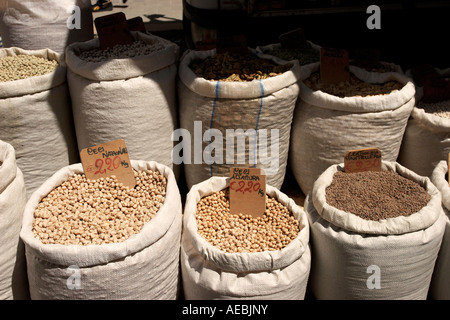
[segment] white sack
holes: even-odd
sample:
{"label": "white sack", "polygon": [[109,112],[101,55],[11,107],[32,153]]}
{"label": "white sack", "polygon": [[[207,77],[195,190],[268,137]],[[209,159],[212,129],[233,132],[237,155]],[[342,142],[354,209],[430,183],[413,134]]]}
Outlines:
{"label": "white sack", "polygon": [[[399,154],[398,162],[409,169],[421,175],[431,177],[433,171],[437,164],[442,160],[447,160],[450,149],[450,119],[427,113],[423,108],[419,108],[415,105],[412,111],[410,119],[408,121]],[[417,103],[423,98],[423,88],[416,86],[416,99]],[[450,75],[450,69],[438,70],[441,75]]]}
{"label": "white sack", "polygon": [[173,143],[170,137],[177,125],[176,94],[176,84],[177,64],[179,49],[177,45],[159,37],[142,33],[132,32],[134,39],[143,41],[150,44],[156,41],[163,43],[163,49],[144,56],[124,59],[115,59],[99,62],[88,62],[79,58],[78,53],[100,47],[98,39],[70,45],[66,51],[66,60],[68,68],[67,77],[72,100],[74,121],[79,150],[118,139],[125,139],[130,158],[157,162],[174,169],[172,163],[172,153]]}
{"label": "white sack", "polygon": [[273,196],[286,206],[300,222],[303,227],[296,238],[283,249],[275,251],[267,251],[251,253],[226,253],[209,243],[197,233],[197,223],[195,218],[197,203],[201,198],[227,187],[230,179],[223,177],[212,177],[207,180],[192,187],[187,197],[183,220],[183,230],[181,248],[181,265],[184,295],[187,300],[234,299],[272,299],[279,300],[304,299],[310,270],[311,258],[309,243],[309,226],[305,212],[291,199],[277,189],[268,185],[266,187],[267,195]]}
{"label": "white sack", "polygon": [[[399,73],[384,73],[368,72],[351,65],[350,70],[358,78],[369,83],[384,83],[391,80],[396,80],[405,85],[402,89],[386,95],[363,97],[337,97],[318,90],[314,91],[302,83],[292,125],[290,156],[290,166],[299,185],[306,196],[311,190],[314,182],[325,169],[334,164],[342,162],[346,152],[353,149],[377,147],[382,151],[383,160],[396,162],[407,122],[415,103],[415,87],[409,78]],[[314,72],[319,70],[320,62],[302,67],[302,80],[307,79]]]}
{"label": "white sack", "polygon": [[25,257],[23,248],[23,244],[20,240],[19,235],[22,222],[23,212],[26,202],[26,193],[23,175],[20,169],[16,166],[15,152],[14,148],[9,144],[0,140],[0,241],[1,245],[0,262],[0,300],[7,300],[28,299],[29,295],[26,279],[26,274]]}
{"label": "white sack", "polygon": [[442,206],[446,216],[446,224],[444,236],[437,260],[430,288],[430,298],[437,300],[450,300],[450,189],[448,179],[446,176],[448,173],[448,162],[442,159],[436,166],[432,173],[431,180],[436,186],[441,193],[442,197]]}
{"label": "white sack", "polygon": [[36,50],[48,48],[60,54],[64,53],[66,46],[74,42],[91,40],[94,36],[93,25],[93,19],[90,0],[0,0],[0,31],[2,38],[4,47],[18,47],[29,50]]}
{"label": "white sack", "polygon": [[[228,176],[231,166],[242,166],[263,168],[267,175],[266,183],[280,189],[284,179],[289,148],[292,117],[299,91],[300,68],[297,61],[291,61],[294,67],[280,75],[266,79],[243,82],[210,81],[196,75],[189,67],[191,62],[198,59],[203,60],[215,53],[215,49],[207,51],[187,51],[180,61],[178,88],[181,130],[187,130],[186,135],[191,138],[182,141],[184,166],[187,184],[190,187],[213,176]],[[270,59],[279,64],[287,62],[272,56],[260,54],[259,58]],[[245,139],[248,132],[252,138]],[[227,142],[233,145],[227,148]],[[242,151],[237,148],[242,147]]]}
{"label": "white sack", "polygon": [[[182,220],[181,198],[173,172],[170,168],[159,163],[132,160],[132,167],[137,170],[155,169],[167,178],[166,200],[154,218],[144,225],[143,229],[123,242],[97,245],[76,245],[44,244],[34,237],[32,230],[34,212],[42,198],[72,175],[83,172],[81,163],[65,167],[59,170],[38,189],[33,194],[27,203],[24,212],[23,225],[20,235],[24,242],[25,248],[31,299],[35,299],[110,300],[172,300],[177,298],[179,286],[179,256]],[[80,276],[81,289],[77,289],[66,285],[71,276]]]}
{"label": "white sack", "polygon": [[[311,246],[313,263],[311,271],[310,284],[312,293],[317,299],[334,300],[398,300],[403,299],[426,300],[435,263],[444,233],[445,223],[445,215],[441,206],[441,194],[428,177],[422,177],[394,162],[383,161],[382,166],[383,170],[390,170],[398,173],[402,176],[418,183],[425,188],[431,197],[429,203],[419,211],[408,216],[401,216],[378,221],[365,220],[354,214],[342,211],[327,204],[325,199],[326,189],[331,183],[335,172],[343,170],[343,163],[331,166],[316,180],[312,191],[305,200],[305,207],[311,227]],[[380,287],[376,287],[378,278]]]}
{"label": "white sack", "polygon": [[13,56],[21,54],[32,55],[58,61],[59,67],[54,71],[47,74],[14,81],[0,82],[0,139],[12,145],[15,149],[17,165],[23,171],[28,198],[35,189],[36,189],[59,168],[79,161],[79,155],[77,150],[69,92],[66,80],[66,67],[63,56],[49,49],[35,50],[25,50],[18,48],[5,48],[0,50],[0,57]]}

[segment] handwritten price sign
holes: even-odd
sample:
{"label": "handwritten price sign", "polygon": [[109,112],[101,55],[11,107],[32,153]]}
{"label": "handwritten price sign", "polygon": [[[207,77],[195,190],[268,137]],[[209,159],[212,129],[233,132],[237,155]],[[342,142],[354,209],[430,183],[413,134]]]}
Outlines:
{"label": "handwritten price sign", "polygon": [[230,168],[230,183],[229,187],[230,191],[230,210],[232,214],[249,214],[255,217],[261,216],[264,214],[266,206],[266,177],[259,168]]}
{"label": "handwritten price sign", "polygon": [[347,151],[344,157],[344,162],[345,172],[353,172],[376,171],[382,171],[381,166],[382,158],[381,151],[377,148],[370,148],[366,149],[362,149]]}
{"label": "handwritten price sign", "polygon": [[86,177],[91,180],[96,180],[103,177],[104,178],[114,175],[120,182],[132,188],[136,185],[134,174],[124,140],[119,139],[117,140],[103,144],[83,149],[80,153],[80,156]]}

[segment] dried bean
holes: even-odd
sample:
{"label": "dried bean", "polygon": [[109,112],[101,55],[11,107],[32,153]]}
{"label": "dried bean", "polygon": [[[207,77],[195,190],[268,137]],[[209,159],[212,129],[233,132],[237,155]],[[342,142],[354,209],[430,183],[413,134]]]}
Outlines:
{"label": "dried bean", "polygon": [[425,112],[428,113],[441,117],[446,118],[450,118],[450,100],[444,100],[446,101],[442,101],[434,103],[425,103],[422,101],[419,102],[417,106],[419,108],[424,109]]}
{"label": "dried bean", "polygon": [[166,178],[156,171],[146,170],[144,171],[135,171],[136,184],[135,188],[130,188],[119,183],[115,177],[103,178],[93,181],[87,180],[84,174],[76,174],[51,191],[47,196],[42,199],[34,213],[33,228],[33,235],[44,244],[83,245],[123,242],[132,235],[140,232],[144,225],[154,217],[165,201],[166,183]]}
{"label": "dried bean", "polygon": [[190,65],[190,67],[197,76],[213,81],[230,81],[241,82],[266,79],[284,73],[292,68],[292,64],[288,63],[283,65],[279,65],[270,60],[260,58],[250,53],[246,54],[234,54],[226,52],[226,53],[215,54],[203,60],[193,61]]}
{"label": "dried bean", "polygon": [[375,172],[371,171],[354,173],[347,173],[338,171],[334,174],[332,182],[326,189],[326,200],[328,204],[336,208],[359,216],[364,219],[378,221],[389,218],[401,216],[408,216],[418,211],[428,204],[431,197],[422,186],[416,182],[403,177],[396,172],[390,171]]}
{"label": "dried bean", "polygon": [[138,40],[128,45],[116,45],[110,48],[105,49],[97,48],[81,52],[79,55],[80,59],[81,59],[87,62],[103,62],[108,60],[117,59],[126,59],[135,57],[148,55],[154,52],[161,51],[164,47],[163,42],[156,40],[150,43],[145,42],[140,40]]}
{"label": "dried bean", "polygon": [[47,74],[56,70],[58,66],[58,62],[54,60],[50,60],[45,58],[32,55],[27,55],[21,54],[21,55],[1,57],[0,60],[0,82],[14,81],[29,78],[35,76],[39,76]]}
{"label": "dried bean", "polygon": [[279,250],[283,248],[293,240],[298,234],[302,227],[299,222],[286,207],[273,197],[266,196],[266,211],[262,217],[255,218],[250,215],[246,215],[240,214],[236,215],[230,213],[229,204],[229,188],[223,190],[204,197],[198,202],[197,207],[196,217],[198,228],[198,234],[203,237],[210,243],[223,251],[231,253],[242,252],[259,252],[269,250]]}
{"label": "dried bean", "polygon": [[389,94],[396,90],[400,90],[404,85],[397,81],[390,81],[380,84],[370,84],[359,79],[351,73],[348,81],[335,84],[326,84],[321,82],[320,72],[313,72],[309,78],[304,81],[304,84],[314,91],[320,90],[320,91],[339,97],[355,97],[360,96],[360,97]]}

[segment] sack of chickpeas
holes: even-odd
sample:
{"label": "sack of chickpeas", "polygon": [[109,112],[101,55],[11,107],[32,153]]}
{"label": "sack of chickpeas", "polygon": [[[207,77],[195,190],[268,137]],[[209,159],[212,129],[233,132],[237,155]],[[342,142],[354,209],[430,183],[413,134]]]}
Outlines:
{"label": "sack of chickpeas", "polygon": [[344,171],[343,163],[332,165],[320,175],[314,184],[312,191],[305,200],[305,206],[311,229],[311,247],[313,263],[311,270],[310,285],[311,291],[315,298],[329,300],[423,300],[427,298],[435,263],[443,238],[445,226],[445,215],[441,206],[441,194],[428,177],[422,177],[395,162],[382,161],[382,171],[369,171],[354,173],[348,173]]}
{"label": "sack of chickpeas", "polygon": [[229,209],[229,200],[227,192],[229,181],[226,177],[212,177],[205,181],[193,186],[187,196],[183,220],[183,230],[181,248],[181,263],[184,297],[189,300],[236,299],[273,299],[302,300],[305,296],[311,262],[309,243],[309,226],[305,212],[291,199],[274,187],[267,185],[266,211],[262,217],[255,218],[250,215],[231,215]]}
{"label": "sack of chickpeas", "polygon": [[354,66],[350,66],[350,80],[336,85],[323,85],[320,80],[320,62],[302,67],[302,83],[293,120],[292,127],[290,154],[290,166],[295,177],[305,196],[310,192],[315,181],[322,172],[331,165],[341,162],[346,152],[353,149],[378,147],[382,152],[384,160],[396,162],[407,122],[415,103],[415,87],[411,80],[403,74],[392,72],[385,73],[375,72],[370,72]]}
{"label": "sack of chickpeas", "polygon": [[118,139],[124,139],[131,158],[158,162],[171,168],[178,175],[171,158],[173,145],[171,136],[177,125],[176,94],[176,79],[179,48],[176,44],[157,36],[131,31],[134,41],[131,45],[119,45],[103,50],[100,46],[99,39],[73,44],[67,47],[66,58],[68,69],[67,76],[72,101],[76,134],[79,150]]}
{"label": "sack of chickpeas", "polygon": [[299,91],[300,67],[297,61],[287,62],[276,57],[262,54],[256,55],[255,50],[249,48],[247,53],[216,53],[216,49],[205,51],[187,51],[180,60],[178,87],[180,122],[182,139],[177,136],[183,149],[183,156],[178,156],[179,149],[177,145],[174,154],[184,166],[186,181],[189,188],[196,184],[213,176],[228,176],[231,166],[244,165],[263,168],[267,176],[267,183],[277,188],[283,184],[286,169],[289,146],[292,117]]}
{"label": "sack of chickpeas", "polygon": [[94,36],[93,19],[90,0],[5,0],[2,5],[0,1],[0,31],[4,47],[18,47],[29,50],[36,50],[48,48],[60,54],[64,53],[66,46],[75,42],[91,40]]}
{"label": "sack of chickpeas", "polygon": [[437,300],[450,300],[450,191],[448,174],[448,162],[442,159],[436,166],[431,176],[431,180],[441,193],[442,195],[442,204],[446,217],[446,224],[444,236],[435,267],[430,288],[430,298]]}
{"label": "sack of chickpeas", "polygon": [[19,48],[5,48],[0,50],[0,139],[12,145],[15,149],[17,164],[23,172],[28,196],[53,174],[56,168],[60,168],[79,161],[79,155],[77,150],[69,92],[66,80],[66,67],[62,55],[50,49],[34,50],[26,50]]}
{"label": "sack of chickpeas", "polygon": [[23,175],[19,167],[17,167],[14,148],[9,144],[0,140],[0,241],[2,250],[0,256],[0,300],[20,300],[29,298],[26,274],[25,258],[23,244],[20,240],[19,236],[20,230],[22,224],[23,212],[26,202],[26,193],[24,179]]}
{"label": "sack of chickpeas", "polygon": [[114,300],[177,300],[179,289],[179,260],[182,219],[181,198],[173,171],[168,167],[152,161],[132,160],[131,164],[134,170],[136,185],[133,189],[119,183],[115,177],[99,179],[93,181],[87,180],[80,163],[62,168],[33,193],[25,208],[22,228],[20,235],[24,242],[31,299]]}
{"label": "sack of chickpeas", "polygon": [[[407,124],[398,158],[398,162],[409,169],[421,175],[431,177],[433,171],[436,165],[442,160],[446,160],[450,151],[450,99],[439,101],[428,101],[424,100],[424,96],[423,87],[415,80],[417,93],[416,98],[416,104],[413,109]],[[444,78],[450,78],[450,68],[446,69],[437,69],[438,74]],[[411,70],[406,73],[410,74]]]}

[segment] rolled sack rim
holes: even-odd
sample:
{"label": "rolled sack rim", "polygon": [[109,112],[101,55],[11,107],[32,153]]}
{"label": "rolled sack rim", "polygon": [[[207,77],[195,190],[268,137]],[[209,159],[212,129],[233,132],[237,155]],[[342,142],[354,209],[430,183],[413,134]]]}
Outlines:
{"label": "rolled sack rim", "polygon": [[55,173],[31,195],[25,206],[20,237],[23,241],[27,250],[30,250],[33,254],[41,259],[57,265],[86,267],[109,263],[136,253],[150,246],[160,240],[169,230],[176,220],[182,213],[181,198],[173,171],[168,167],[153,161],[131,160],[132,167],[137,170],[143,170],[148,169],[157,170],[167,178],[166,198],[163,205],[154,217],[144,225],[140,232],[131,236],[125,241],[114,243],[81,245],[44,244],[33,235],[32,229],[35,210],[40,202],[46,195],[72,175],[84,172],[81,163],[73,164],[62,168]]}
{"label": "rolled sack rim", "polygon": [[73,43],[66,47],[65,54],[65,60],[69,71],[74,73],[84,78],[94,81],[112,81],[140,77],[152,73],[170,66],[177,63],[180,51],[178,45],[166,39],[157,36],[136,31],[129,31],[135,40],[142,40],[143,42],[150,43],[156,40],[163,43],[164,49],[152,52],[150,54],[121,59],[112,59],[96,62],[91,62],[83,60],[79,57],[80,53],[86,51],[100,48],[100,42],[98,38],[93,39],[83,42],[79,42]]}
{"label": "rolled sack rim", "polygon": [[424,125],[424,127],[431,131],[436,132],[448,133],[450,128],[450,118],[446,118],[426,112],[425,109],[415,106],[411,113],[411,117],[416,120],[420,123]]}
{"label": "rolled sack rim", "polygon": [[356,77],[366,82],[373,83],[383,83],[394,80],[403,84],[402,89],[393,91],[389,94],[382,95],[342,97],[332,95],[319,90],[314,91],[304,84],[304,80],[308,79],[310,75],[320,69],[320,62],[304,65],[302,71],[302,77],[299,100],[321,108],[346,112],[361,113],[378,112],[398,109],[405,104],[415,98],[416,93],[416,89],[412,79],[402,73],[394,72],[379,73],[377,72],[370,72],[355,66],[350,66],[349,69]]}
{"label": "rolled sack rim", "polygon": [[442,203],[446,210],[450,213],[450,188],[449,181],[447,181],[445,177],[448,173],[449,166],[448,168],[448,163],[445,159],[438,162],[433,170],[431,177],[431,180],[441,193],[442,197]]}
{"label": "rolled sack rim", "polygon": [[[195,215],[197,203],[201,198],[214,192],[219,191],[229,186],[229,178],[214,176],[193,186],[189,192],[186,201],[183,220],[183,237],[182,246],[185,241],[189,241],[197,253],[205,260],[215,265],[223,271],[234,272],[251,272],[268,271],[281,269],[300,259],[307,250],[309,245],[309,224],[305,211],[286,195],[270,185],[266,185],[266,194],[275,197],[287,207],[300,221],[302,228],[296,238],[286,246],[280,250],[243,253],[231,253],[225,252],[214,246],[197,233],[197,225]],[[208,193],[203,190],[210,190]]]}
{"label": "rolled sack rim", "polygon": [[215,54],[216,49],[202,51],[188,50],[180,60],[179,67],[179,78],[182,83],[193,92],[201,96],[212,98],[237,99],[251,99],[269,95],[282,89],[298,83],[301,77],[301,69],[297,60],[290,61],[286,61],[270,55],[259,53],[254,49],[248,48],[249,52],[259,58],[271,60],[277,64],[282,65],[288,63],[292,63],[292,68],[282,74],[265,79],[248,81],[242,82],[224,81],[217,80],[213,81],[197,76],[189,66],[191,62],[198,59],[203,60]]}
{"label": "rolled sack rim", "polygon": [[63,54],[58,53],[50,49],[28,50],[16,47],[11,47],[9,48],[0,48],[0,58],[4,57],[22,55],[32,55],[50,60],[56,60],[58,63],[58,67],[53,71],[43,75],[30,77],[25,79],[21,79],[13,81],[0,82],[0,99],[3,99],[33,94],[48,90],[66,83],[66,74],[67,68]]}
{"label": "rolled sack rim", "polygon": [[6,190],[9,185],[14,181],[17,175],[18,169],[16,161],[16,155],[14,147],[10,144],[4,141],[0,140],[0,175],[1,179],[0,180],[0,194],[2,194],[4,190]]}
{"label": "rolled sack rim", "polygon": [[431,197],[430,201],[420,210],[408,216],[401,216],[385,219],[378,221],[364,219],[355,214],[338,209],[330,205],[326,201],[326,188],[331,184],[334,173],[338,171],[343,171],[344,165],[343,163],[333,165],[329,167],[318,177],[313,186],[311,193],[312,202],[319,216],[330,223],[338,227],[348,231],[364,234],[383,235],[396,235],[408,233],[426,229],[435,223],[443,213],[441,193],[428,177],[421,176],[395,162],[386,161],[382,161],[382,170],[388,170],[396,172],[402,176],[418,183],[426,190]]}

